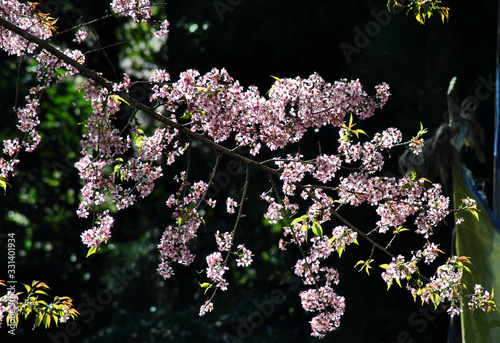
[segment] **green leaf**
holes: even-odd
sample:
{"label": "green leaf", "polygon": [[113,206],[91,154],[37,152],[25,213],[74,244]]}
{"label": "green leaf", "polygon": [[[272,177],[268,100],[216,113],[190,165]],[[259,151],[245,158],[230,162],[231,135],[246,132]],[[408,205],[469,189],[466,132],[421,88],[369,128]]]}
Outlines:
{"label": "green leaf", "polygon": [[143,141],[145,136],[140,135],[142,136],[137,136],[136,141],[136,146],[140,149],[142,146]]}
{"label": "green leaf", "polygon": [[40,313],[36,315],[34,323],[34,327],[36,327],[40,326],[42,319],[44,315],[41,313]]}
{"label": "green leaf", "polygon": [[364,260],[359,260],[354,266],[355,269],[358,265],[362,264],[365,264],[365,261]]}
{"label": "green leaf", "polygon": [[313,224],[312,228],[312,232],[317,236],[319,236],[322,240],[323,238],[323,230],[320,224],[316,221],[314,221]]}
{"label": "green leaf", "polygon": [[121,97],[116,94],[112,94],[111,96],[110,94],[110,98],[111,98],[116,101],[119,102],[123,102],[130,106],[130,104],[125,100]]}
{"label": "green leaf", "polygon": [[90,255],[91,255],[96,253],[99,249],[100,248],[91,247],[93,248],[90,248],[86,256],[87,259]]}
{"label": "green leaf", "polygon": [[209,283],[205,283],[207,282],[203,283],[199,283],[199,285],[203,288],[205,288],[205,293],[204,291],[205,295],[209,289],[212,288],[213,285]]}
{"label": "green leaf", "polygon": [[25,307],[23,313],[24,311],[24,319],[26,320],[28,316],[31,312],[32,311],[30,307]]}
{"label": "green leaf", "polygon": [[305,221],[304,220],[309,218],[310,217],[307,214],[300,217],[294,219],[291,224],[292,228],[297,222],[301,221]]}
{"label": "green leaf", "polygon": [[43,294],[47,296],[49,295],[45,292],[41,290],[37,290],[36,289],[35,294]]}
{"label": "green leaf", "polygon": [[184,113],[180,118],[182,119],[186,119],[188,120],[192,118],[193,114],[193,112],[186,112],[188,113]]}
{"label": "green leaf", "polygon": [[477,220],[479,223],[478,210],[471,210],[470,212]]}
{"label": "green leaf", "polygon": [[369,276],[369,269],[373,269],[372,268],[370,265],[370,263],[374,261],[373,259],[370,259],[366,261],[362,260],[358,261],[354,266],[355,269],[358,265],[363,264],[358,272],[360,272],[364,269]]}
{"label": "green leaf", "polygon": [[48,328],[50,325],[51,320],[51,316],[47,314],[47,315],[44,316],[43,320],[45,328]]}
{"label": "green leaf", "polygon": [[359,134],[363,134],[367,136],[368,136],[364,130],[360,129],[355,129],[357,130],[352,130],[352,132],[357,136],[355,137],[359,138]]}
{"label": "green leaf", "polygon": [[275,76],[271,75],[269,76],[271,77],[277,81],[281,84],[283,83],[281,79]]}
{"label": "green leaf", "polygon": [[0,177],[0,188],[1,186],[4,190],[4,195],[6,192],[7,186],[10,186],[9,182],[8,184],[8,179],[4,177]]}
{"label": "green leaf", "polygon": [[115,164],[113,173],[117,176],[119,176],[119,177],[122,182],[124,177],[122,171],[121,173],[121,168],[124,163],[124,161],[122,157],[115,159]]}
{"label": "green leaf", "polygon": [[56,314],[52,314],[52,316],[53,320],[56,325],[57,328],[58,326],[58,324],[59,318]]}

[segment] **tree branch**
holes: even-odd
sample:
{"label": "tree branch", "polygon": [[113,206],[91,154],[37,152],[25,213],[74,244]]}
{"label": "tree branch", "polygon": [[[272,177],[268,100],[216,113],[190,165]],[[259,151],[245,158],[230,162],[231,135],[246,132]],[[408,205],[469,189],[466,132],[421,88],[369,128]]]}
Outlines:
{"label": "tree branch", "polygon": [[71,58],[66,55],[48,42],[41,39],[31,34],[2,18],[0,18],[0,26],[1,26],[17,34],[31,42],[36,44],[64,62],[78,70],[81,74],[93,80],[98,84],[109,90],[112,93],[116,94],[125,100],[132,106],[142,111],[168,126],[176,129],[180,132],[196,140],[231,158],[251,166],[255,166],[265,172],[277,175],[281,175],[277,169],[271,168],[249,158],[243,156],[225,147],[198,133],[192,131],[180,124],[170,119],[155,111],[148,106],[138,101],[124,91],[113,91],[113,83],[108,81],[94,71]]}

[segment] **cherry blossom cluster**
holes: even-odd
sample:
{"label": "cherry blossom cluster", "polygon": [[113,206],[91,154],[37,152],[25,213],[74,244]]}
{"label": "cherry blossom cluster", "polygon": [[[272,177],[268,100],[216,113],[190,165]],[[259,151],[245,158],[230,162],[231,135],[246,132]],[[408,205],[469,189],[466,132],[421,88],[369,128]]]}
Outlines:
{"label": "cherry blossom cluster", "polygon": [[159,274],[165,278],[169,278],[175,274],[171,265],[174,262],[188,266],[194,261],[195,255],[193,255],[187,245],[189,241],[197,236],[197,231],[202,223],[202,219],[197,209],[199,203],[207,189],[208,185],[202,181],[196,183],[192,185],[187,182],[186,173],[182,172],[180,176],[175,178],[180,184],[180,188],[176,193],[171,195],[167,201],[167,206],[174,209],[173,219],[177,221],[177,225],[168,225],[163,234],[158,248],[161,256],[161,262],[157,270]]}
{"label": "cherry blossom cluster", "polygon": [[[211,283],[207,283],[199,284],[204,288],[206,288],[205,294],[210,288],[214,288],[212,295],[200,308],[199,316],[202,316],[213,310],[214,306],[212,300],[217,290],[226,291],[228,288],[229,283],[224,277],[225,272],[230,269],[227,265],[229,256],[233,248],[234,243],[233,239],[236,228],[231,232],[222,233],[218,230],[215,235],[218,251],[212,253],[206,257],[208,267],[206,269],[206,274]],[[245,244],[241,244],[237,246],[237,251],[232,253],[237,256],[236,261],[238,267],[249,267],[253,261],[252,252],[243,245]],[[224,259],[222,254],[224,252],[228,253]]]}
{"label": "cherry blossom cluster", "polygon": [[[118,15],[131,17],[135,22],[146,21],[151,20],[152,15],[151,10],[151,5],[150,0],[113,0],[111,3],[111,7],[113,12]],[[170,24],[166,19],[158,23],[157,22],[153,22],[158,29],[154,34],[155,36],[160,37],[167,36],[169,31],[168,28]]]}
{"label": "cherry blossom cluster", "polygon": [[460,259],[464,258],[455,256],[448,259],[445,264],[437,268],[435,275],[432,276],[429,282],[422,287],[414,287],[408,284],[407,287],[414,296],[418,295],[423,302],[430,303],[439,304],[442,302],[449,302],[450,305],[447,311],[451,316],[457,315],[462,312],[461,306],[463,302],[462,292],[463,294],[461,278],[463,274],[464,266]]}
{"label": "cherry blossom cluster", "polygon": [[314,168],[311,164],[303,163],[299,160],[304,156],[298,154],[293,157],[289,155],[287,160],[291,162],[286,163],[278,160],[276,161],[276,165],[282,170],[280,178],[283,182],[282,190],[285,195],[290,196],[294,195],[296,188],[296,184],[301,181],[304,177],[306,173],[311,173]]}
{"label": "cherry blossom cluster", "polygon": [[213,302],[209,300],[204,301],[206,302],[200,307],[199,317],[203,316],[207,313],[212,311],[214,307]]}
{"label": "cherry blossom cluster", "polygon": [[73,41],[80,44],[86,40],[88,36],[88,32],[83,30],[78,30],[75,34],[75,39],[74,37]]}
{"label": "cherry blossom cluster", "polygon": [[[108,167],[113,165],[116,158],[127,151],[130,147],[131,143],[130,137],[123,139],[112,121],[114,114],[119,111],[120,101],[115,97],[110,96],[107,88],[97,87],[92,80],[88,80],[81,87],[85,92],[84,96],[86,100],[90,101],[92,106],[93,110],[86,122],[85,127],[86,131],[83,135],[81,143],[82,152],[82,156],[75,166],[79,171],[80,178],[86,182],[81,191],[82,199],[77,213],[81,217],[88,217],[89,212],[93,211],[106,200],[106,196],[114,190],[115,182],[115,174]],[[135,200],[133,194],[128,194],[126,204],[132,204]]]}
{"label": "cherry blossom cluster", "polygon": [[366,174],[356,172],[346,177],[341,177],[338,189],[339,201],[343,203],[358,206],[364,202],[376,207],[376,213],[381,217],[377,223],[378,231],[385,234],[391,227],[396,228],[402,225],[413,215],[418,214],[414,222],[417,228],[416,232],[422,234],[426,239],[432,234],[432,230],[449,212],[449,199],[441,194],[441,185],[433,184],[429,187],[425,186],[425,179],[416,180],[409,176],[399,179],[388,177],[370,177]]}
{"label": "cherry blossom cluster", "polygon": [[238,205],[238,203],[230,197],[228,197],[226,201],[226,205],[227,213],[232,214],[236,213],[235,212],[235,207],[239,206]]}
{"label": "cherry blossom cluster", "polygon": [[276,202],[275,198],[266,193],[262,193],[260,197],[269,204],[267,211],[264,215],[264,218],[269,221],[270,224],[276,224],[278,221],[283,219],[282,213],[283,207],[283,205]]}
{"label": "cherry blossom cluster", "polygon": [[[2,157],[0,160],[0,173],[4,178],[14,173],[14,167],[18,162],[17,156],[23,147],[26,152],[33,152],[40,142],[41,138],[36,129],[40,122],[37,111],[40,104],[38,99],[43,90],[49,87],[54,80],[60,82],[64,77],[77,74],[78,72],[74,67],[70,66],[43,50],[34,56],[35,59],[38,63],[36,67],[36,77],[42,84],[30,88],[29,94],[25,98],[26,104],[22,107],[13,109],[18,119],[18,128],[23,134],[22,138],[17,137],[12,139],[7,139],[3,141],[3,153],[9,156],[9,160]],[[84,55],[78,50],[71,51],[66,49],[65,54],[83,64],[84,59]],[[56,70],[65,70],[65,72],[57,74]]]}
{"label": "cherry blossom cluster", "polygon": [[213,281],[215,286],[223,291],[227,290],[228,283],[224,276],[225,271],[230,269],[225,264],[221,252],[214,252],[206,257],[206,259],[208,266],[206,270],[208,278]]}
{"label": "cherry blossom cluster", "polygon": [[491,311],[497,308],[493,300],[493,294],[491,294],[487,291],[480,285],[476,284],[474,288],[474,294],[470,296],[470,301],[469,299],[468,306],[471,311],[476,308],[480,308],[484,311]]}
{"label": "cherry blossom cluster", "polygon": [[425,262],[429,263],[434,260],[437,253],[444,253],[432,243],[428,243],[424,251],[417,251],[409,262],[402,255],[392,258],[391,264],[385,264],[380,266],[386,270],[381,274],[389,289],[394,281],[401,287],[401,280],[408,282],[406,287],[416,300],[417,295],[424,303],[432,303],[436,305],[443,303],[449,304],[447,311],[452,317],[461,313],[465,304],[465,300],[469,298],[468,306],[471,310],[476,308],[488,312],[496,309],[496,304],[492,301],[493,297],[479,285],[475,285],[475,292],[472,296],[463,292],[462,278],[464,270],[470,272],[466,264],[470,264],[469,258],[454,256],[448,259],[446,263],[438,267],[435,274],[424,284],[417,265],[420,260],[425,256]]}
{"label": "cherry blossom cluster", "polygon": [[[402,145],[417,144],[415,139],[403,144],[401,132],[394,128],[390,128],[365,141],[356,141],[364,131],[360,129],[355,129],[351,119],[348,124],[344,124],[339,128],[338,155],[320,155],[315,159],[306,159],[300,154],[274,159],[281,172],[283,199],[280,204],[270,194],[264,193],[260,197],[269,204],[266,218],[273,218],[275,222],[283,219],[283,204],[291,204],[298,187],[302,190],[300,195],[302,199],[312,201],[307,210],[306,215],[294,219],[292,225],[284,228],[284,239],[280,239],[279,247],[285,250],[289,244],[310,245],[309,249],[302,248],[305,253],[312,254],[296,262],[295,273],[303,279],[304,285],[316,285],[316,289],[309,290],[307,294],[315,292],[322,279],[317,274],[320,270],[319,259],[313,259],[319,250],[327,257],[334,249],[341,255],[347,245],[357,241],[357,232],[345,225],[333,227],[331,239],[324,235],[323,228],[332,218],[336,204],[340,207],[345,205],[358,206],[364,203],[373,206],[380,219],[376,224],[376,230],[380,233],[394,232],[395,236],[407,230],[403,225],[409,225],[408,220],[413,220],[416,233],[427,239],[431,236],[435,227],[451,212],[448,198],[442,195],[442,190],[440,184],[431,184],[428,179],[418,178],[414,173],[401,178],[373,176],[374,173],[382,169],[384,159],[383,152]],[[401,286],[401,281],[407,281],[409,285],[418,284],[418,287],[406,286],[414,296],[420,296],[423,301],[438,304],[445,301],[452,304],[449,312],[452,316],[458,311],[465,295],[462,291],[462,270],[455,261],[460,258],[455,257],[447,264],[438,268],[436,274],[426,286],[422,284],[422,277],[417,265],[421,261],[430,265],[441,251],[435,243],[427,241],[423,249],[415,251],[410,261],[406,261],[403,255],[395,256],[390,264],[382,265],[384,270],[382,277],[389,287],[395,282]],[[323,331],[313,326],[316,321],[311,321],[314,336],[321,336],[326,331],[336,330],[335,321],[325,321],[328,316],[322,315],[316,319],[322,318]],[[301,184],[307,173],[325,185],[337,181],[339,185],[324,188]],[[477,211],[474,201],[466,198],[460,209],[472,212]],[[348,164],[352,170],[348,175],[335,178],[336,174]],[[318,249],[316,241],[320,238],[327,241],[323,249]],[[310,230],[317,236],[307,241],[307,234]],[[367,262],[362,261],[368,273],[372,259]],[[419,144],[423,144],[420,136],[424,129],[417,135]],[[482,295],[486,299],[490,295]],[[310,304],[306,303],[305,310]]]}
{"label": "cherry blossom cluster", "polygon": [[341,166],[341,157],[334,155],[328,155],[324,154],[316,157],[316,167],[313,174],[314,177],[325,184],[333,179]]}
{"label": "cherry blossom cluster", "polygon": [[443,253],[443,251],[437,248],[439,247],[434,243],[428,242],[425,247],[425,248],[422,252],[423,257],[425,258],[424,263],[428,264],[432,263],[437,257],[439,253]]}
{"label": "cherry blossom cluster", "polygon": [[129,16],[133,18],[137,22],[143,19],[147,19],[151,18],[151,13],[150,0],[113,0],[111,3],[111,7],[114,13],[125,16]]}
{"label": "cherry blossom cluster", "polygon": [[404,256],[398,255],[397,257],[393,257],[391,262],[387,265],[380,266],[386,270],[381,274],[383,280],[385,281],[389,289],[395,280],[400,286],[400,281],[406,279],[411,278],[411,275],[417,272],[416,263],[415,259],[409,262],[405,262]]}
{"label": "cherry blossom cluster", "polygon": [[[81,179],[86,182],[81,191],[82,199],[77,213],[81,217],[88,217],[91,212],[96,212],[100,206],[107,200],[111,200],[118,210],[131,206],[137,201],[137,196],[146,197],[154,190],[154,181],[163,175],[161,166],[156,164],[164,158],[167,165],[174,163],[175,159],[183,154],[187,146],[179,144],[175,137],[179,134],[176,130],[165,128],[157,128],[151,136],[147,136],[143,131],[132,126],[125,137],[116,126],[114,120],[115,114],[119,111],[121,103],[120,98],[105,88],[95,84],[92,80],[88,80],[81,87],[85,92],[84,98],[91,102],[93,110],[86,122],[85,127],[86,131],[81,142],[82,156],[75,166],[79,170]],[[129,89],[131,84],[129,76],[125,75],[123,81],[113,86],[114,91],[120,91]],[[130,149],[136,151],[134,156],[127,155]]]}
{"label": "cherry blossom cluster", "polygon": [[[43,14],[36,9],[37,3],[22,3],[16,0],[2,0],[0,3],[0,17],[10,22],[14,23],[19,27],[37,37],[44,40],[50,38],[54,29],[53,25],[56,21],[47,15]],[[5,51],[10,55],[14,55],[21,56],[34,53],[37,48],[36,44],[29,42],[24,38],[5,28],[0,28],[0,48]]]}
{"label": "cherry blossom cluster", "polygon": [[7,177],[10,175],[15,175],[14,167],[19,161],[17,158],[18,154],[23,148],[27,152],[31,152],[35,150],[40,141],[40,136],[36,130],[36,128],[40,123],[37,112],[39,102],[35,94],[40,89],[34,86],[30,91],[31,95],[25,96],[26,103],[25,107],[15,109],[18,119],[18,129],[24,133],[23,138],[18,137],[11,139],[7,139],[3,141],[3,153],[9,157],[6,159],[2,157],[0,160],[0,176]]}
{"label": "cherry blossom cluster", "polygon": [[[337,270],[331,267],[321,265],[335,250],[335,246],[331,245],[332,240],[336,240],[335,237],[330,238],[326,235],[321,236],[315,236],[310,239],[311,246],[306,257],[298,260],[295,266],[295,274],[299,276],[303,281],[304,285],[313,286],[315,287],[300,292],[302,306],[306,311],[316,313],[310,322],[313,336],[322,338],[329,332],[337,329],[340,324],[340,319],[345,310],[345,298],[336,294],[332,286],[339,284],[339,276]],[[297,242],[304,243],[308,228],[304,228],[304,224],[296,223],[292,229]],[[323,282],[324,286],[318,286]]]}
{"label": "cherry blossom cluster", "polygon": [[[313,336],[322,338],[329,332],[337,329],[340,324],[340,319],[345,310],[345,299],[335,293],[332,286],[339,284],[339,275],[337,269],[327,266],[322,266],[323,262],[329,258],[334,251],[338,252],[340,256],[348,244],[357,243],[357,233],[345,226],[340,226],[333,228],[331,237],[325,234],[319,221],[308,215],[304,215],[293,220],[292,224],[283,228],[284,236],[279,242],[280,249],[285,250],[287,245],[297,245],[304,253],[303,258],[298,260],[295,265],[295,274],[301,278],[305,286],[314,287],[300,292],[303,308],[307,311],[316,313],[310,322]],[[312,234],[313,238],[307,238]],[[306,248],[309,243],[310,247]]]}
{"label": "cherry blossom cluster", "polygon": [[332,236],[330,244],[335,248],[340,255],[345,249],[348,245],[353,243],[357,243],[357,233],[344,225],[345,226],[339,226],[335,227],[332,231]]}
{"label": "cherry blossom cluster", "polygon": [[332,288],[328,286],[323,286],[318,289],[310,289],[306,291],[302,291],[300,294],[302,305],[305,310],[311,312],[320,312],[310,320],[313,337],[323,338],[327,333],[336,329],[340,326],[340,319],[345,310],[345,298],[336,294]]}
{"label": "cherry blossom cluster", "polygon": [[[41,139],[36,129],[40,122],[37,112],[39,105],[38,97],[44,89],[48,88],[54,80],[61,81],[63,77],[79,73],[76,69],[43,50],[37,53],[37,45],[7,29],[0,28],[0,48],[10,55],[24,56],[32,54],[37,63],[36,68],[36,77],[42,84],[30,88],[29,94],[25,98],[26,103],[24,107],[16,108],[14,110],[18,118],[18,128],[23,134],[22,138],[7,139],[3,141],[3,153],[11,157],[10,159],[0,158],[0,176],[5,177],[15,175],[14,166],[19,162],[16,157],[23,147],[27,153],[34,151]],[[38,10],[37,3],[21,3],[17,1],[7,0],[0,3],[0,18],[16,24],[20,28],[42,40],[49,39],[55,29],[54,25],[56,20]],[[65,50],[65,54],[80,63],[84,63],[84,55],[78,50]],[[66,70],[58,74],[56,70]]]}
{"label": "cherry blossom cluster", "polygon": [[84,232],[81,235],[82,242],[87,245],[91,249],[95,249],[99,248],[100,244],[104,242],[105,244],[111,237],[111,227],[113,226],[114,220],[109,214],[109,210],[107,210],[102,213],[99,213],[95,222],[95,227]]}
{"label": "cherry blossom cluster", "polygon": [[250,266],[253,261],[252,254],[251,250],[247,249],[244,245],[245,244],[241,244],[237,246],[238,250],[235,254],[240,257],[236,258],[237,266],[247,267]]}
{"label": "cherry blossom cluster", "polygon": [[[477,214],[478,212],[477,205],[475,200],[468,197],[464,199],[463,198],[461,204],[458,210],[464,211],[462,210],[470,211],[479,221],[479,218]],[[458,216],[456,220],[456,225],[458,225],[464,222],[464,218],[459,216]]]}
{"label": "cherry blossom cluster", "polygon": [[217,229],[216,236],[216,241],[218,248],[219,251],[228,251],[231,249],[233,242],[233,238],[232,233],[228,232],[224,232],[222,235]]}
{"label": "cherry blossom cluster", "polygon": [[150,100],[161,101],[169,111],[176,112],[182,104],[187,107],[184,118],[190,120],[191,130],[205,132],[217,142],[223,142],[233,135],[236,142],[242,146],[250,146],[252,155],[257,155],[263,143],[273,151],[300,140],[308,128],[318,129],[327,125],[342,126],[344,117],[349,113],[354,113],[363,119],[372,116],[375,109],[384,106],[389,96],[387,84],[376,86],[377,94],[370,98],[363,89],[358,80],[352,81],[342,80],[332,84],[325,82],[318,74],[313,74],[307,79],[298,78],[292,79],[277,79],[266,97],[261,96],[256,87],[250,87],[246,90],[223,69],[214,69],[203,76],[197,70],[191,70],[181,73],[179,81],[155,86]]}

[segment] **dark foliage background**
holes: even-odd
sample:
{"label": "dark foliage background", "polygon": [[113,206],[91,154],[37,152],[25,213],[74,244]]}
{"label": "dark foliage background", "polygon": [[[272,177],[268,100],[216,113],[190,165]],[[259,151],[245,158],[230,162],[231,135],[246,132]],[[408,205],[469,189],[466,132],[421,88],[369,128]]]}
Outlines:
{"label": "dark foliage background", "polygon": [[[92,224],[75,216],[80,185],[74,164],[78,159],[81,124],[90,108],[80,97],[77,83],[66,83],[45,92],[41,114],[43,142],[35,153],[22,155],[18,173],[6,195],[0,196],[0,233],[16,233],[16,274],[18,282],[45,281],[53,288],[53,294],[72,296],[82,315],[73,326],[65,325],[48,330],[31,329],[31,322],[23,323],[15,338],[6,334],[6,327],[0,334],[2,341],[31,342],[237,342],[316,341],[309,336],[309,316],[300,308],[298,283],[291,272],[298,254],[292,250],[284,254],[277,247],[281,227],[268,225],[261,219],[266,206],[260,201],[250,202],[237,238],[255,252],[253,267],[246,270],[233,268],[230,274],[230,289],[215,299],[215,311],[200,320],[198,310],[205,298],[197,282],[204,282],[199,273],[177,267],[175,279],[165,281],[155,272],[159,259],[156,247],[165,226],[171,221],[165,201],[176,186],[172,178],[185,164],[166,169],[153,194],[133,208],[117,214],[111,244],[89,259],[78,235]],[[314,72],[331,82],[341,78],[360,79],[370,93],[376,83],[388,82],[393,94],[387,106],[374,117],[358,125],[369,133],[391,126],[400,127],[408,138],[417,131],[420,122],[431,131],[446,120],[446,91],[451,77],[458,76],[460,96],[474,95],[482,77],[487,80],[495,75],[497,1],[447,2],[451,9],[449,23],[443,25],[436,16],[423,26],[403,13],[389,16],[387,24],[377,24],[375,17],[386,10],[385,1],[230,1],[174,0],[158,12],[171,22],[170,36],[165,44],[156,47],[148,36],[139,35],[129,27],[122,28],[123,19],[110,18],[93,24],[93,37],[86,49],[97,51],[87,54],[87,64],[114,80],[143,66],[166,68],[175,79],[181,71],[191,68],[206,72],[213,67],[224,68],[245,86],[256,84],[264,94],[273,82],[271,75],[282,77],[307,76]],[[339,260],[335,255],[331,262],[340,270],[341,280],[337,293],[347,296],[347,310],[340,329],[326,337],[324,342],[445,342],[449,326],[448,317],[414,302],[409,294],[395,286],[389,292],[375,270],[370,277],[353,269],[354,262],[368,257],[370,247],[360,240],[360,246],[351,248]],[[32,81],[28,72],[33,62],[16,60],[1,54],[0,85],[1,139],[14,136],[15,119],[12,108],[20,105]],[[41,6],[58,18],[59,32],[78,22],[100,18],[108,9],[107,1],[41,0]],[[470,166],[484,183],[484,192],[490,193],[494,98],[492,94],[478,105],[477,118],[485,129],[487,165],[474,164]],[[207,212],[206,225],[195,244],[199,258],[195,264],[197,272],[205,268],[202,257],[215,248],[212,232],[232,229],[234,218],[214,209]],[[194,151],[196,166],[191,172],[192,178],[208,178],[214,159],[211,151],[201,148]],[[233,172],[229,184],[221,176],[219,204],[228,196],[239,199],[245,175]],[[357,208],[346,214],[359,226],[371,231],[373,220],[366,208]],[[270,187],[266,179],[253,172],[249,199],[255,199]],[[355,47],[356,35],[378,25],[379,30],[363,48]],[[445,251],[450,251],[452,227],[442,227],[437,234]],[[336,133],[324,129],[319,138],[324,149],[329,149],[337,138]],[[0,275],[6,275],[6,238],[1,236]],[[302,152],[315,153],[317,137],[310,136],[300,147]],[[359,49],[347,59],[340,47],[343,42]],[[386,171],[397,175],[397,159],[393,156]],[[71,45],[72,35],[62,35],[55,40]],[[138,87],[134,92],[138,98],[145,99],[148,91]],[[232,8],[222,13],[215,8],[220,2]],[[222,170],[228,170],[230,161],[224,160]],[[403,247],[411,247],[413,242],[403,242]],[[376,255],[380,265],[385,257]]]}

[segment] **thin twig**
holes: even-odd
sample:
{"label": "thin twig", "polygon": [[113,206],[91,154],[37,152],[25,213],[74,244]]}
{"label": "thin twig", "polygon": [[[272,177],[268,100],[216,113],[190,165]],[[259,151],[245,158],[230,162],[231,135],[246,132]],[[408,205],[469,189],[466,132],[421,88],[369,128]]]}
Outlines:
{"label": "thin twig", "polygon": [[294,229],[291,224],[290,218],[286,212],[285,205],[280,196],[278,190],[274,181],[272,177],[273,176],[269,174],[269,178],[272,185],[272,188],[278,201],[278,203],[282,204],[283,207],[282,212],[287,224],[290,228],[293,238],[295,241],[297,245],[308,270],[310,272],[315,284],[316,289],[319,293],[319,286],[316,277],[312,276],[312,269],[306,257],[305,251],[303,249],[295,233]]}
{"label": "thin twig", "polygon": [[[109,58],[105,52],[106,49],[124,44],[127,41],[121,41],[119,42],[105,46],[101,46],[103,45],[99,44],[99,48],[98,48],[91,50],[85,52],[84,55],[87,55],[95,52],[102,51],[105,55],[106,59],[111,63],[111,62],[109,59]],[[116,77],[116,73],[115,71],[115,75]]]}
{"label": "thin twig", "polygon": [[199,208],[205,199],[209,189],[217,173],[219,166],[221,158],[221,155],[219,154],[216,155],[216,160],[214,168],[211,175],[209,179],[207,188],[195,208],[195,211],[198,211]]}
{"label": "thin twig", "polygon": [[224,263],[225,267],[227,263],[233,247],[234,245],[234,240],[235,234],[241,220],[243,211],[243,206],[245,202],[250,181],[250,168],[251,167],[247,166],[245,180],[244,188],[243,189],[243,193],[240,201],[239,208],[237,216],[234,227],[232,231],[232,243],[229,250]]}
{"label": "thin twig", "polygon": [[[239,208],[236,220],[232,232],[232,237],[231,244],[227,253],[226,257],[224,261],[223,268],[227,266],[229,259],[233,249],[234,244],[234,240],[235,234],[240,222],[240,220],[242,217],[243,209],[245,201],[247,194],[248,187],[250,182],[250,166],[247,165],[246,173],[245,182],[243,189],[243,193],[240,201]],[[209,300],[211,302],[217,293],[218,287],[216,287],[213,292]]]}
{"label": "thin twig", "polygon": [[332,211],[333,215],[339,219],[340,221],[353,230],[359,235],[369,242],[371,244],[379,249],[389,256],[391,257],[395,257],[395,255],[393,254],[381,245],[369,237],[368,235],[348,221],[345,218],[335,211]]}

